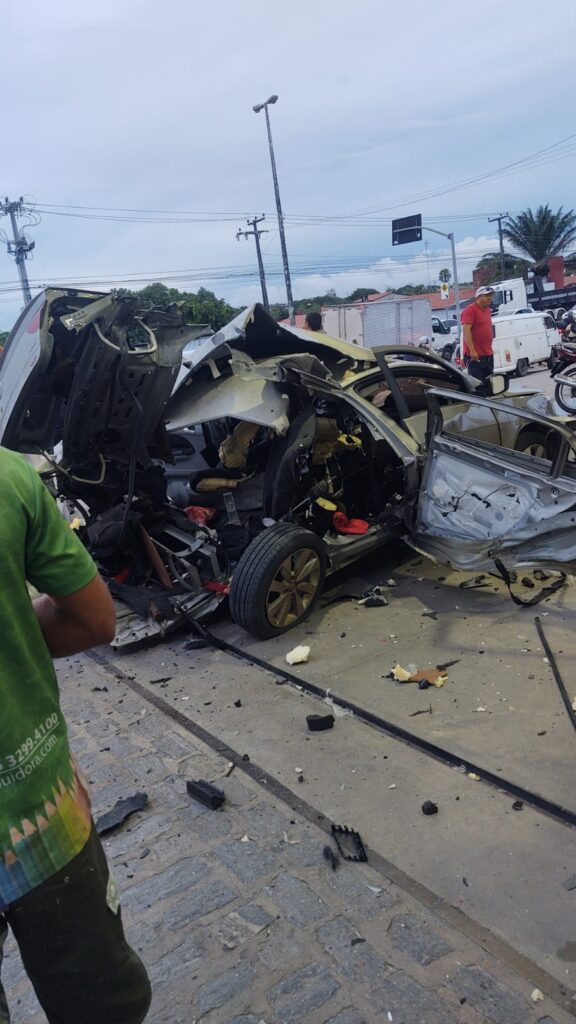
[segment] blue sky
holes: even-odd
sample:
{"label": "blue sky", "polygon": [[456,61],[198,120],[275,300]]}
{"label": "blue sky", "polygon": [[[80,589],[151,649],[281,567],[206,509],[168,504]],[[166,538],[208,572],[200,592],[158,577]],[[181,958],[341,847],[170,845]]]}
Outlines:
{"label": "blue sky", "polygon": [[[280,97],[271,114],[295,296],[313,294],[334,287],[341,295],[361,284],[381,288],[410,281],[433,282],[448,259],[444,240],[429,234],[428,262],[422,244],[392,250],[388,219],[419,211],[436,228],[456,231],[461,278],[468,278],[479,255],[497,244],[487,216],[541,204],[576,206],[574,191],[576,144],[569,143],[515,169],[457,189],[450,186],[512,163],[568,137],[572,131],[566,72],[573,64],[573,39],[558,28],[571,22],[573,5],[557,0],[552,18],[543,16],[541,3],[492,0],[469,6],[447,0],[429,6],[420,2],[293,0],[291,5],[249,0],[208,5],[177,0],[138,0],[17,4],[4,3],[0,93],[2,97],[0,195],[36,199],[42,222],[27,232],[37,245],[27,270],[35,284],[77,279],[103,287],[129,278],[172,278],[179,287],[195,290],[203,284],[239,306],[259,298],[253,242],[234,237],[248,215],[266,212],[270,231],[263,239],[271,299],[284,298],[264,117],[251,107],[274,92]],[[20,307],[15,266],[3,247],[0,251],[0,328],[10,327]],[[195,212],[197,220],[169,215],[151,224],[149,215],[116,213],[102,220],[102,208]]]}

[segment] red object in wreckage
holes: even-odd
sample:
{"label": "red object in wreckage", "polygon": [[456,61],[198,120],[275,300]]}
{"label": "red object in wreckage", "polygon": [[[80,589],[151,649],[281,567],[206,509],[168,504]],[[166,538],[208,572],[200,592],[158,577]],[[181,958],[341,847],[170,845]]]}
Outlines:
{"label": "red object in wreckage", "polygon": [[215,509],[201,506],[189,506],[184,508],[184,512],[189,520],[197,525],[204,526],[215,517],[216,511]]}
{"label": "red object in wreckage", "polygon": [[216,581],[207,581],[203,583],[203,589],[212,592],[228,595],[230,591],[230,584]]}
{"label": "red object in wreckage", "polygon": [[365,534],[369,529],[369,523],[361,519],[350,519],[342,512],[337,511],[333,515],[333,525],[336,531],[343,534],[360,535]]}

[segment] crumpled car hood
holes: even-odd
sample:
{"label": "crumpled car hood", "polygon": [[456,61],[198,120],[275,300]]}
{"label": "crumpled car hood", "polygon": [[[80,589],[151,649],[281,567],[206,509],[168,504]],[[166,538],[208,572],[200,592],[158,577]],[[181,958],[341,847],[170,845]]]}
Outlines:
{"label": "crumpled car hood", "polygon": [[[215,349],[223,343],[239,352],[243,352],[254,360],[259,360],[304,353],[315,356],[326,365],[335,376],[343,376],[344,372],[352,367],[362,368],[376,364],[376,358],[371,350],[329,336],[321,332],[312,332],[280,324],[258,303],[242,312],[228,324],[216,333],[201,348],[203,359],[210,346]],[[196,352],[190,362],[191,368],[198,364]]]}

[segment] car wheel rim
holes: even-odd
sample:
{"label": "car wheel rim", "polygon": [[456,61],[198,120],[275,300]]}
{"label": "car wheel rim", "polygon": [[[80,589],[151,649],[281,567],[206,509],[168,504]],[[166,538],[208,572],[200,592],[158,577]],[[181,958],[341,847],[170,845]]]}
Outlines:
{"label": "car wheel rim", "polygon": [[321,565],[319,555],[315,551],[305,548],[293,553],[281,563],[270,585],[266,600],[266,615],[271,625],[277,628],[285,628],[295,623],[304,615],[312,603],[317,593],[321,578]]}
{"label": "car wheel rim", "polygon": [[546,458],[547,454],[545,445],[541,443],[535,442],[527,447],[525,451],[532,456],[540,458]]}

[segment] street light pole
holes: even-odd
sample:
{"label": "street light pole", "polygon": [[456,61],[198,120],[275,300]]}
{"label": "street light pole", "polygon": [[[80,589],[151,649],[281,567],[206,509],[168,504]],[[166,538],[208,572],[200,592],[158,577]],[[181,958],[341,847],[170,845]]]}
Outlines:
{"label": "street light pole", "polygon": [[279,229],[280,241],[290,325],[295,325],[294,308],[290,275],[284,227],[284,223],[273,144],[268,108],[269,104],[275,104],[278,99],[278,95],[272,95],[263,103],[253,106],[254,113],[258,113],[264,108],[265,114],[275,197]]}
{"label": "street light pole", "polygon": [[454,232],[445,233],[422,224],[422,229],[436,234],[449,239],[451,246],[453,268],[454,290],[458,336],[460,336],[461,328],[460,305],[460,295],[458,274],[454,236]]}

